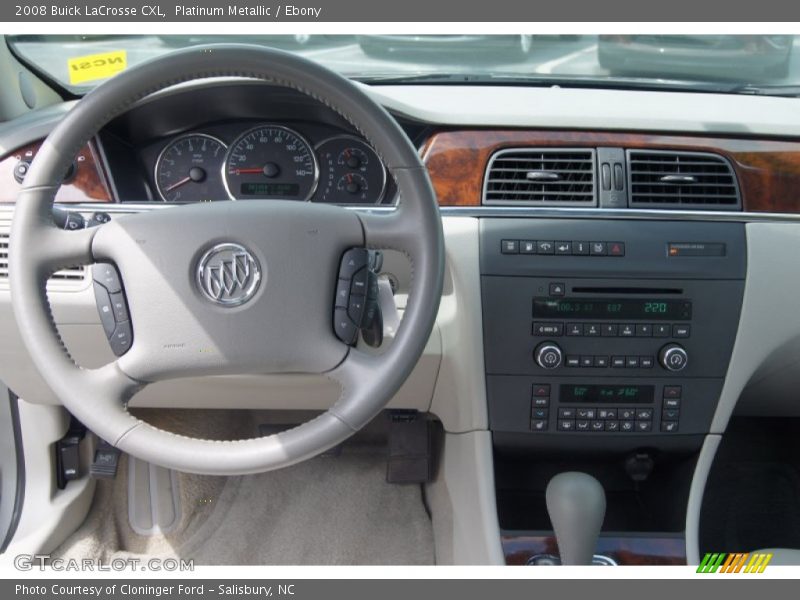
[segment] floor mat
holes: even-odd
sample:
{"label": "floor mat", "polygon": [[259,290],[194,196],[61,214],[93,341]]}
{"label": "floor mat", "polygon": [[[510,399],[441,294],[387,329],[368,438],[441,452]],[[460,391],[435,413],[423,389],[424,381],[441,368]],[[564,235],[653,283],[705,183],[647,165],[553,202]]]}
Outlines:
{"label": "floor mat", "polygon": [[700,552],[739,552],[775,547],[800,548],[800,438],[800,419],[735,417],[731,421],[714,460],[704,495],[700,523]]}
{"label": "floor mat", "polygon": [[179,474],[179,486],[182,509],[181,523],[176,530],[165,535],[139,536],[128,525],[126,462],[114,481],[99,481],[93,506],[85,523],[51,556],[67,558],[93,558],[106,560],[131,555],[187,558],[206,565],[339,564],[374,564],[397,565],[434,563],[433,537],[431,523],[423,503],[419,486],[399,486],[385,483],[385,455],[373,448],[346,445],[340,455],[319,457],[292,467],[264,474],[229,478]]}

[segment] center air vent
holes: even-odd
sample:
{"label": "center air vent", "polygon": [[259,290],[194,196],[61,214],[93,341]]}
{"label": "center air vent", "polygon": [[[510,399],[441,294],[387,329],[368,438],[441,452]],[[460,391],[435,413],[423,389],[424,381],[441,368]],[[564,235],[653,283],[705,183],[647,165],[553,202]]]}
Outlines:
{"label": "center air vent", "polygon": [[505,149],[494,154],[488,164],[484,180],[483,204],[562,206],[596,206],[596,165],[594,149],[528,148],[524,149]]}
{"label": "center air vent", "polygon": [[679,205],[681,209],[726,210],[742,206],[736,177],[730,164],[726,159],[718,155],[705,153],[628,150],[630,206],[642,208],[673,208]]}

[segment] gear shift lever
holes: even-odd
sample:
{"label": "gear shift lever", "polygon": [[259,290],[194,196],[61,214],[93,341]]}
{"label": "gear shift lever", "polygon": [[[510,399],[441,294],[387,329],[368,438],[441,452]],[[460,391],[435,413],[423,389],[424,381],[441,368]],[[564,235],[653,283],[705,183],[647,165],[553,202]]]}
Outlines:
{"label": "gear shift lever", "polygon": [[546,505],[554,530],[559,550],[562,565],[591,565],[593,560],[598,538],[605,515],[606,503],[604,490],[598,480],[588,474],[577,472],[564,472],[553,477],[547,485],[546,494]]}

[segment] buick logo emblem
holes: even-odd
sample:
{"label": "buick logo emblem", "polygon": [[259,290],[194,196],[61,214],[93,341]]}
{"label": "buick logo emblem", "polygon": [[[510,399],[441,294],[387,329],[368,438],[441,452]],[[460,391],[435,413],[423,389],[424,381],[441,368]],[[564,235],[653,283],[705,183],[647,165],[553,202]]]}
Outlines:
{"label": "buick logo emblem", "polygon": [[259,264],[255,257],[243,246],[235,243],[224,243],[215,246],[208,250],[200,259],[197,269],[197,284],[200,290],[207,299],[217,304],[229,307],[241,305],[248,301],[256,292],[260,284],[262,276]]}

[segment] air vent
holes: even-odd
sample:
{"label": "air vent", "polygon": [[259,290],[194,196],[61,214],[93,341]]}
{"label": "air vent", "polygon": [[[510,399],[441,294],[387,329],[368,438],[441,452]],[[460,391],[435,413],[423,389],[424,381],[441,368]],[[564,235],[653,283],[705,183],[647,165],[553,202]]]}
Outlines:
{"label": "air vent", "polygon": [[628,150],[630,206],[642,208],[673,208],[705,210],[728,210],[742,206],[736,177],[731,165],[725,158],[714,154],[701,153]]}
{"label": "air vent", "polygon": [[596,206],[596,165],[594,149],[529,148],[525,149],[505,149],[494,154],[490,160],[485,174],[483,204],[562,206]]}
{"label": "air vent", "polygon": [[[0,283],[3,287],[7,286],[8,274],[9,231],[10,227],[10,222],[0,222]],[[86,277],[86,269],[82,267],[76,267],[59,271],[52,275],[50,279],[50,283],[59,282],[83,282]]]}

